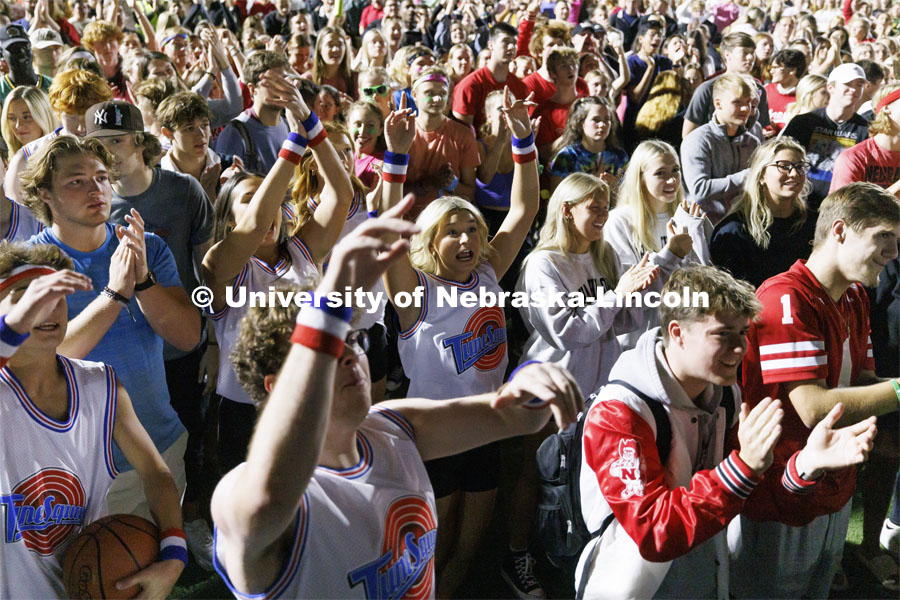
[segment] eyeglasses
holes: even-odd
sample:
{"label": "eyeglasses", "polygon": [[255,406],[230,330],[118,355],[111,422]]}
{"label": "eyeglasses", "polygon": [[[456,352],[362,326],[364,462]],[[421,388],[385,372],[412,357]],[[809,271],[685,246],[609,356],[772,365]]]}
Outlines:
{"label": "eyeglasses", "polygon": [[349,346],[358,354],[364,354],[370,349],[370,343],[367,331],[359,329],[361,330],[354,330],[347,334],[345,340],[345,344]]}
{"label": "eyeglasses", "polygon": [[789,175],[792,170],[796,170],[797,174],[806,175],[809,171],[811,167],[810,163],[806,161],[796,162],[796,163],[788,161],[776,161],[767,166],[775,166],[781,174]]}
{"label": "eyeglasses", "polygon": [[383,96],[387,94],[388,88],[387,84],[384,84],[373,87],[364,87],[361,91],[364,96],[371,97],[375,95]]}

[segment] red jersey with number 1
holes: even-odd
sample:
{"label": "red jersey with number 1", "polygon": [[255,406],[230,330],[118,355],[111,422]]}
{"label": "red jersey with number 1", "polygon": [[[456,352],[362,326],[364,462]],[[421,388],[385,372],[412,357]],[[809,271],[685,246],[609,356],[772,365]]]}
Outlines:
{"label": "red jersey with number 1", "polygon": [[785,411],[782,435],[775,449],[773,464],[746,503],[744,514],[757,521],[777,521],[794,526],[802,526],[819,516],[839,511],[851,497],[855,488],[855,469],[851,468],[827,473],[809,495],[789,494],[780,483],[787,460],[804,446],[811,430],[805,426],[788,398],[786,383],[823,379],[829,389],[854,385],[863,370],[874,370],[870,334],[868,297],[860,283],[853,284],[836,303],[806,267],[806,261],[798,260],[789,270],[765,281],[756,293],[764,308],[748,333],[748,351],[743,361],[743,397],[752,407],[768,396],[781,400]]}

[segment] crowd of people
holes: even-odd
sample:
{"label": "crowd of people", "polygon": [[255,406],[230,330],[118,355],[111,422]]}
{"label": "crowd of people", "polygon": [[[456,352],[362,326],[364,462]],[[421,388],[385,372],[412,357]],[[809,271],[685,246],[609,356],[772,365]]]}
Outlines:
{"label": "crowd of people", "polygon": [[[219,576],[236,597],[454,597],[463,586],[497,514],[507,522],[508,547],[496,571],[512,598],[546,598],[534,567],[544,551],[533,527],[538,501],[536,448],[556,430],[581,421],[580,517],[594,535],[568,577],[578,597],[824,597],[849,585],[841,565],[854,493],[864,515],[858,560],[885,589],[898,591],[900,497],[900,3],[882,0],[555,0],[26,0],[22,5],[0,0],[0,161],[4,167],[0,208],[0,499],[3,510],[0,598],[63,597],[62,556],[82,527],[106,514],[129,513],[153,520],[161,529],[159,561],[119,583],[160,599],[170,593],[189,560]],[[620,302],[682,292],[708,297],[704,306]],[[565,298],[558,302],[445,302],[470,292],[475,297]],[[305,302],[256,306],[249,300],[288,294]],[[496,494],[504,471],[515,485],[501,505]],[[349,289],[371,292],[337,304],[329,299]],[[504,438],[514,438],[522,459],[510,460]],[[656,447],[665,428],[672,449]]]}

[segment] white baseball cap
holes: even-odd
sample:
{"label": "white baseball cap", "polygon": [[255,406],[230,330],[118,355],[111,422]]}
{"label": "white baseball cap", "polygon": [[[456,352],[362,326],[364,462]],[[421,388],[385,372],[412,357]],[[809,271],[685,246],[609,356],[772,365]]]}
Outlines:
{"label": "white baseball cap", "polygon": [[866,80],[866,76],[864,70],[858,65],[854,63],[846,63],[834,68],[828,78],[828,83],[833,83],[835,82],[845,84],[858,79]]}
{"label": "white baseball cap", "polygon": [[50,28],[39,28],[32,31],[29,35],[30,42],[33,48],[40,49],[56,46],[64,46],[60,34]]}

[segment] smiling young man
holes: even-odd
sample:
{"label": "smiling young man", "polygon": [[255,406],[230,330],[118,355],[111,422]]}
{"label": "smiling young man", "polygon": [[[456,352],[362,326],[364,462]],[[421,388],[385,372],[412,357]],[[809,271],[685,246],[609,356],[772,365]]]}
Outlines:
{"label": "smiling young man", "polygon": [[[200,316],[181,286],[172,253],[160,238],[144,231],[144,222],[136,210],[125,217],[128,228],[109,224],[112,191],[109,174],[116,160],[99,141],[59,135],[33,157],[22,178],[26,204],[47,227],[29,243],[56,245],[74,260],[75,270],[90,277],[94,292],[76,291],[68,301],[69,328],[59,351],[66,356],[99,361],[111,365],[131,394],[136,414],[169,467],[180,490],[184,490],[184,454],[187,436],[169,400],[163,357],[163,340],[184,351],[190,351],[200,340]],[[113,447],[115,469],[120,471],[107,499],[110,511],[149,516],[149,508],[141,490],[140,480],[119,448]]]}
{"label": "smiling young man", "polygon": [[772,62],[770,69],[773,81],[765,86],[769,109],[769,115],[772,128],[778,133],[787,123],[786,115],[788,106],[796,101],[796,87],[800,79],[805,76],[807,69],[806,57],[800,50],[786,49],[778,52],[772,57]]}
{"label": "smiling young man", "polygon": [[[725,74],[734,74],[745,75],[750,73],[755,63],[755,43],[750,35],[740,32],[727,35],[723,38],[720,48],[725,66]],[[713,101],[713,86],[717,78],[713,78],[701,84],[693,94],[685,115],[682,131],[682,136],[686,137],[693,130],[709,122],[715,109]],[[758,121],[765,127],[770,125],[769,109],[766,91],[762,84],[757,81],[757,88],[760,94]],[[756,120],[748,122],[748,128],[752,127]]]}
{"label": "smiling young man", "polygon": [[497,23],[492,27],[488,45],[490,56],[486,65],[463,78],[454,88],[452,110],[455,118],[462,122],[473,125],[476,132],[485,121],[484,102],[490,92],[507,87],[517,99],[524,99],[528,92],[524,83],[510,71],[510,63],[515,59],[518,33],[514,27],[505,23]]}
{"label": "smiling young man", "polygon": [[[796,494],[793,483],[767,473],[772,461],[772,451],[782,431],[783,409],[779,399],[765,398],[751,410],[735,384],[738,367],[746,351],[746,334],[760,306],[751,286],[714,267],[694,266],[674,272],[662,293],[706,293],[708,306],[660,306],[660,327],[643,333],[635,348],[621,355],[610,372],[610,383],[599,390],[585,420],[580,484],[583,516],[590,532],[601,532],[583,550],[576,574],[576,585],[582,598],[728,598],[724,539],[713,540],[744,507],[746,498],[762,479]],[[831,429],[842,413],[836,406],[818,425],[803,450],[798,447],[790,460],[815,468],[837,468],[863,461],[875,434],[874,419],[839,430]],[[668,419],[671,445],[664,461],[656,446],[662,418]],[[730,432],[741,442],[740,448],[725,452]]]}
{"label": "smiling young man", "polygon": [[[625,111],[622,124],[625,140],[634,140],[632,135],[636,118],[641,107],[647,99],[656,77],[660,72],[672,69],[672,62],[666,57],[658,54],[663,39],[662,34],[662,25],[654,20],[639,25],[633,53],[627,56],[627,63],[630,74],[629,82],[625,89]],[[634,148],[635,142],[629,142],[629,148]]]}
{"label": "smiling young man", "polygon": [[62,560],[68,545],[83,527],[106,514],[105,497],[118,472],[111,458],[114,442],[138,473],[149,506],[164,540],[182,539],[179,545],[163,548],[158,561],[122,581],[122,589],[138,583],[147,597],[163,597],[170,592],[186,564],[177,491],[173,478],[135,414],[128,394],[111,367],[100,363],[66,358],[56,352],[65,339],[68,324],[66,295],[92,290],[90,278],[71,270],[73,262],[57,246],[0,243],[0,447],[3,459],[0,469],[0,502],[6,515],[1,526],[5,543],[0,544],[0,597],[62,597],[67,594],[62,579]]}
{"label": "smiling young man", "polygon": [[814,211],[828,194],[836,161],[842,152],[868,138],[868,123],[856,111],[866,80],[865,73],[861,67],[852,63],[845,63],[835,68],[829,76],[827,87],[831,97],[826,107],[794,117],[782,131],[780,135],[793,137],[807,149],[807,160],[813,165],[808,175],[812,188],[806,202]]}
{"label": "smiling young man", "polygon": [[759,145],[759,139],[747,132],[746,125],[752,111],[751,102],[756,92],[742,75],[727,74],[718,78],[713,87],[714,116],[709,123],[693,131],[682,142],[681,153],[685,185],[692,202],[698,203],[706,213],[714,226],[728,214],[732,204],[742,193],[752,153]]}
{"label": "smiling young man", "polygon": [[[187,294],[200,285],[196,275],[206,251],[211,245],[214,208],[199,183],[191,176],[153,166],[161,152],[161,145],[154,135],[145,132],[140,111],[134,105],[120,101],[109,101],[90,108],[86,115],[87,129],[86,138],[98,139],[114,158],[113,168],[119,177],[112,183],[113,193],[111,203],[110,222],[128,227],[127,219],[135,209],[144,220],[144,230],[162,238],[173,256],[181,285]],[[200,368],[207,350],[205,341],[198,340],[196,347],[185,351],[167,343],[163,348],[167,386],[172,405],[188,432],[185,471],[187,482],[184,499],[184,518],[189,548],[203,567],[211,571],[211,535],[201,516],[198,502],[202,473],[203,386]],[[213,349],[213,356],[206,358],[215,364],[218,355]]]}
{"label": "smiling young man", "polygon": [[740,521],[733,522],[728,535],[733,558],[731,565],[732,594],[740,598],[781,597],[827,598],[831,581],[842,554],[850,513],[850,501],[856,486],[856,470],[851,468],[824,474],[808,466],[796,465],[802,479],[818,483],[805,497],[787,493],[777,485],[782,473],[791,471],[790,457],[811,438],[812,427],[839,402],[845,407],[842,422],[847,424],[898,410],[900,384],[875,377],[869,321],[869,301],[863,285],[874,286],[885,266],[897,257],[900,234],[900,205],[894,197],[872,183],[852,183],[829,195],[820,206],[812,252],[808,261],[797,261],[790,270],[767,280],[756,292],[763,309],[746,338],[749,346],[743,365],[743,385],[746,399],[752,406],[768,395],[784,400],[784,434],[775,449],[773,469],[748,500]]}

